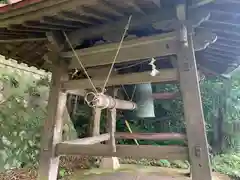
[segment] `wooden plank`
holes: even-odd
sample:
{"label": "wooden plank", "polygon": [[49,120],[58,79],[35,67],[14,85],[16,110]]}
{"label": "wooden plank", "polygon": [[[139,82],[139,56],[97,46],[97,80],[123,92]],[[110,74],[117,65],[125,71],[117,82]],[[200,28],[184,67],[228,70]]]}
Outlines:
{"label": "wooden plank", "polygon": [[237,57],[237,56],[228,52],[228,53],[213,49],[211,49],[210,47],[204,52],[208,55],[209,54],[217,57],[221,57],[227,59],[232,59],[230,60],[234,59],[234,61]]}
{"label": "wooden plank", "polygon": [[[155,76],[154,77],[150,75],[151,72],[131,73],[132,74],[116,75],[111,77],[108,82],[107,86],[115,86],[124,84],[125,85],[135,84],[148,83],[153,83],[170,82],[177,81],[178,79],[178,73],[176,69],[164,69],[160,70],[160,73]],[[63,82],[62,84],[62,88],[66,90],[72,90],[81,88],[90,89],[92,88],[91,84],[90,84],[88,79],[82,79],[78,80],[72,80],[67,82]],[[96,87],[101,87],[104,85],[105,79],[106,78],[100,77],[96,77],[92,79],[93,82]]]}
{"label": "wooden plank", "polygon": [[138,146],[132,145],[117,145],[116,148],[116,152],[111,152],[111,147],[108,145],[97,144],[95,145],[88,145],[66,144],[59,144],[57,145],[56,154],[59,155],[84,155],[95,156],[116,157],[122,157],[143,158],[163,159],[172,160],[187,160],[188,158],[188,151],[186,147],[178,146],[160,146],[142,145]]}
{"label": "wooden plank", "polygon": [[55,5],[45,7],[42,9],[41,7],[37,7],[35,11],[32,11],[8,18],[4,19],[1,20],[1,22],[0,26],[5,27],[3,26],[7,26],[11,24],[21,24],[25,21],[27,21],[39,19],[44,16],[53,16],[57,14],[59,12],[65,10],[70,10],[74,9],[79,6],[88,5],[93,5],[97,3],[97,1],[95,0],[82,1],[76,0],[71,0],[66,3],[65,1],[60,1],[62,2]]}
{"label": "wooden plank", "polygon": [[110,138],[110,134],[108,133],[104,133],[106,134],[97,135],[92,137],[88,137],[80,139],[73,140],[67,141],[65,141],[58,144],[71,144],[86,145],[94,144],[109,140]]}
{"label": "wooden plank", "polygon": [[32,33],[38,33],[36,32],[43,33],[50,31],[45,29],[30,28],[23,27],[22,25],[11,25],[7,27],[8,30],[18,32],[24,32],[29,33],[27,32]]}
{"label": "wooden plank", "polygon": [[[201,8],[198,9],[194,8],[189,11],[189,15],[188,24],[189,25],[195,28],[199,26],[204,22],[208,20],[210,17],[210,10],[206,10]],[[178,24],[178,19],[176,19],[164,23],[160,21],[153,23],[153,27],[156,29],[167,30],[172,29],[177,30],[179,25]]]}
{"label": "wooden plank", "polygon": [[[75,11],[64,11],[59,13],[58,13],[57,17],[64,20],[69,21],[71,21],[77,23],[81,23],[87,25],[97,24],[101,22],[102,21],[98,21],[98,20],[91,17],[86,16],[82,14],[78,13]],[[85,15],[85,12],[84,13]]]}
{"label": "wooden plank", "polygon": [[[200,92],[198,75],[196,63],[195,54],[193,46],[193,39],[191,33],[192,30],[190,26],[188,31],[183,34],[189,33],[186,38],[187,38],[187,44],[182,43],[184,42],[179,42],[179,52],[177,55],[179,71],[180,81],[180,87],[184,105],[184,115],[186,123],[186,128],[188,141],[189,155],[191,164],[192,178],[194,180],[211,180],[212,178],[209,158],[208,145],[206,134],[205,123],[203,112]],[[185,5],[179,5],[177,8],[183,16],[178,16],[180,20],[184,21],[185,9]]]}
{"label": "wooden plank", "polygon": [[42,29],[47,30],[54,30],[52,31],[57,30],[68,31],[72,31],[76,29],[77,28],[70,28],[66,26],[58,25],[51,25],[46,23],[32,22],[25,22],[21,25],[28,28]]}
{"label": "wooden plank", "polygon": [[[107,24],[103,24],[103,25],[90,28],[79,29],[68,34],[70,41],[73,46],[78,45],[78,43],[81,39],[85,39],[94,37],[98,37],[106,33],[106,32],[115,31],[119,31],[119,29],[123,29],[126,24],[128,21],[128,16],[127,18],[125,17],[120,20],[115,22],[111,22]],[[154,22],[161,21],[164,23],[167,21],[176,19],[176,14],[174,9],[172,8],[163,8],[165,9],[161,9],[161,11],[153,12],[153,13],[146,16],[144,15],[140,16],[139,13],[133,14],[132,15],[132,19],[129,28],[129,30],[133,29],[140,26],[143,27],[147,25],[151,25]]]}
{"label": "wooden plank", "polygon": [[[154,57],[159,56],[163,56],[175,54],[177,52],[176,39],[176,33],[168,33],[163,35],[159,35],[147,37],[144,37],[136,39],[123,42],[122,46],[117,59],[117,63],[124,62],[141,59]],[[89,67],[102,65],[111,64],[114,56],[119,45],[119,43],[113,43],[109,44],[101,45],[98,46],[80,50],[76,50],[76,51],[84,66],[85,67]],[[75,68],[79,66],[78,60],[74,57],[72,51],[68,52],[64,52],[60,54],[61,57],[66,58],[72,58],[71,64],[69,66],[70,69]]]}
{"label": "wooden plank", "polygon": [[181,140],[185,141],[186,139],[186,135],[178,133],[134,133],[120,132],[116,132],[115,135],[116,139],[132,139],[149,140]]}
{"label": "wooden plank", "polygon": [[152,95],[153,99],[158,100],[168,100],[166,99],[171,100],[172,100],[180,96],[180,93],[178,92],[164,92],[160,93],[153,93]]}
{"label": "wooden plank", "polygon": [[17,9],[16,9],[13,11],[11,11],[7,13],[1,14],[0,19],[3,20],[1,19],[6,19],[11,17],[20,15],[26,13],[33,11],[51,6],[62,3],[68,1],[66,0],[57,0],[59,1],[53,0],[50,0],[46,1],[42,1],[36,4],[30,5],[30,6],[28,5],[24,7]]}
{"label": "wooden plank", "polygon": [[12,39],[10,38],[6,38],[4,39],[0,39],[0,43],[5,43],[20,42],[28,42],[35,41],[33,42],[38,41],[45,41],[48,39],[46,38],[16,38]]}
{"label": "wooden plank", "polygon": [[45,24],[52,25],[61,26],[69,28],[82,28],[84,27],[82,23],[78,23],[74,21],[69,21],[63,20],[57,17],[45,17],[41,19],[40,22]]}
{"label": "wooden plank", "polygon": [[[117,63],[127,62],[134,60],[140,60],[154,57],[172,55],[178,53],[177,40],[177,35],[175,31],[170,33],[162,34],[158,35],[139,38],[123,42],[123,44],[117,58]],[[90,67],[111,64],[114,56],[115,56],[119,43],[113,43],[109,44],[106,44],[84,49],[76,50],[76,52],[83,63],[84,67]],[[200,30],[194,35],[194,47],[196,51],[202,50],[206,48],[210,44],[216,41],[216,35],[208,31]],[[73,53],[71,51],[67,52],[63,52],[59,55],[64,58],[70,58],[72,59],[69,66],[70,70],[74,68],[79,67],[79,63]]]}

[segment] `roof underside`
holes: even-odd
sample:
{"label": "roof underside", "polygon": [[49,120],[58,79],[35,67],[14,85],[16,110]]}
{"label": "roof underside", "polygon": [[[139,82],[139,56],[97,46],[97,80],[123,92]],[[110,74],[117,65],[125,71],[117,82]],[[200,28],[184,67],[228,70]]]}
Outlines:
{"label": "roof underside", "polygon": [[[46,36],[47,32],[52,31],[65,31],[74,44],[76,49],[82,49],[102,44],[118,42],[125,25],[120,23],[126,21],[131,13],[133,16],[132,24],[128,32],[128,38],[132,39],[166,33],[172,31],[174,22],[176,22],[176,17],[174,7],[177,1],[171,0],[69,0],[23,0],[14,4],[7,5],[0,7],[0,53],[7,58],[11,58],[28,65],[49,70],[51,62],[44,57],[49,51],[49,43]],[[217,35],[217,41],[209,46],[205,49],[197,52],[196,55],[198,64],[205,69],[220,74],[228,72],[239,66],[240,44],[240,2],[231,0],[217,0],[215,2],[204,4],[206,1],[193,0],[189,8],[192,17],[197,12],[206,11],[210,12],[210,18],[200,24],[196,25],[195,31],[204,30],[211,31]],[[161,59],[160,68],[169,67],[167,61],[168,57],[156,57],[156,59]],[[137,23],[137,20],[146,17],[152,17],[155,21]],[[129,63],[119,66],[129,66]],[[80,36],[75,38],[75,33]],[[157,17],[158,13],[162,17]]]}

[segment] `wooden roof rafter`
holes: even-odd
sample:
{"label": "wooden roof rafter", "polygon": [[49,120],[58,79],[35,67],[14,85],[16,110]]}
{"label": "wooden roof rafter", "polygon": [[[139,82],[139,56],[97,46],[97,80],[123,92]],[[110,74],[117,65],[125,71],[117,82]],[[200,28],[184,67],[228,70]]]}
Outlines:
{"label": "wooden roof rafter", "polygon": [[[66,32],[72,44],[77,48],[94,48],[99,42],[91,44],[95,38],[104,40],[99,43],[111,43],[118,42],[118,38],[127,20],[129,14],[133,14],[133,20],[130,26],[129,37],[124,40],[126,43],[130,39],[135,39],[144,36],[149,37],[154,35],[154,33],[164,33],[178,29],[178,22],[173,2],[168,1],[152,0],[148,1],[144,0],[131,0],[124,2],[120,0],[85,0],[81,1],[77,0],[60,0],[56,1],[52,0],[38,0],[38,3],[32,4],[25,7],[13,9],[7,13],[2,13],[0,17],[0,26],[7,30],[4,35],[11,35],[15,38],[14,34],[32,34],[31,38],[25,37],[18,39],[8,38],[1,41],[1,43],[12,42],[13,47],[15,43],[22,42],[29,42],[34,43],[37,41],[47,44],[45,33],[57,30]],[[227,48],[230,48],[238,45],[238,38],[240,41],[240,35],[237,30],[239,25],[235,24],[239,14],[238,9],[239,3],[220,2],[218,1],[211,4],[203,5],[202,0],[193,2],[189,9],[191,19],[189,22],[197,31],[203,29],[210,30],[216,33],[219,38],[216,42],[216,45],[212,45],[208,50],[210,52],[218,52],[222,54],[224,52],[219,50],[215,51],[211,47],[215,48],[222,45]],[[44,55],[39,52],[30,56],[42,60]],[[144,34],[139,36],[135,33],[138,31],[148,31],[149,35]],[[238,54],[230,50],[227,56],[235,56]],[[20,59],[26,59],[24,53],[22,53]],[[84,45],[85,41],[91,43],[86,47]],[[48,53],[43,47],[41,53]],[[44,33],[43,39],[37,38]],[[200,49],[206,49],[202,43]],[[229,59],[231,62],[234,58]],[[32,33],[36,32],[36,36]],[[200,4],[204,6],[199,7]],[[64,47],[67,47],[66,43]],[[33,0],[28,0],[32,2]],[[212,12],[209,17],[210,12]]]}

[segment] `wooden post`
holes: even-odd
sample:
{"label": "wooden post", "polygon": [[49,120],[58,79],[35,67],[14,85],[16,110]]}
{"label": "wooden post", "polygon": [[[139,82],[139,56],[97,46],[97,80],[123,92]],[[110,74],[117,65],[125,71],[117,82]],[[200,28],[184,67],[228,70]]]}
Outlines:
{"label": "wooden post", "polygon": [[62,141],[63,119],[64,112],[66,107],[67,95],[62,89],[61,86],[62,81],[68,80],[67,72],[65,70],[63,64],[60,59],[58,55],[61,50],[60,43],[61,38],[58,33],[48,32],[47,35],[48,39],[51,43],[49,45],[52,51],[48,55],[48,57],[51,61],[53,65],[52,70],[52,77],[49,95],[47,111],[47,119],[45,120],[44,127],[42,134],[41,144],[40,161],[39,169],[38,180],[56,180],[58,175],[59,157],[55,155],[55,149],[56,145]]}
{"label": "wooden post", "polygon": [[55,148],[56,144],[62,142],[63,114],[64,110],[66,106],[66,93],[62,92],[61,91],[61,79],[65,76],[61,67],[55,66],[53,71],[52,74],[52,80],[48,103],[48,108],[47,113],[48,111],[47,119],[45,120],[41,143],[41,147],[40,162],[38,180],[56,180],[57,178],[58,173],[59,157],[55,157]]}
{"label": "wooden post", "polygon": [[[193,48],[192,31],[191,27],[187,27],[183,24],[181,24],[179,48],[180,48],[178,54],[177,54],[180,79],[181,94],[182,94],[184,105],[184,114],[186,122],[187,137],[188,139],[189,154],[191,162],[192,180],[212,180],[208,148],[207,138],[206,136],[205,123],[202,106],[199,84],[198,76],[195,57],[195,53]],[[186,13],[185,5],[178,5],[177,10],[178,18],[184,22]]]}
{"label": "wooden post", "polygon": [[99,108],[93,108],[92,111],[92,122],[93,120],[92,125],[93,123],[92,127],[93,125],[92,130],[92,136],[96,136],[100,134],[100,127],[101,113],[103,111]]}
{"label": "wooden post", "polygon": [[112,122],[109,122],[110,128],[109,127],[110,137],[110,141],[112,152],[116,152],[116,143],[115,139],[116,125],[116,114],[117,116],[116,108],[112,109],[110,109],[110,116],[109,121],[110,121]]}
{"label": "wooden post", "polygon": [[[111,147],[111,150],[114,154],[116,151],[116,143],[115,139],[116,125],[116,117],[117,115],[116,108],[112,108],[114,109],[107,109],[107,118],[108,130],[110,134],[110,141],[108,141],[108,143]],[[100,167],[110,169],[114,169],[114,170],[119,168],[120,166],[119,161],[117,157],[106,157],[102,159]],[[113,98],[116,97],[117,93],[117,89],[113,89],[112,93],[111,93],[113,96]]]}

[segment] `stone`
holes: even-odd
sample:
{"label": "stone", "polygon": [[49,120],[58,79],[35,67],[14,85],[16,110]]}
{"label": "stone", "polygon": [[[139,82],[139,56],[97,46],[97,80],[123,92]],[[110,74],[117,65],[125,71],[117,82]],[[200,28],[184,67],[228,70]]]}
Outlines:
{"label": "stone", "polygon": [[119,168],[120,168],[120,166],[119,161],[117,157],[106,157],[102,159],[100,164],[100,168],[105,169],[111,169],[115,170]]}

